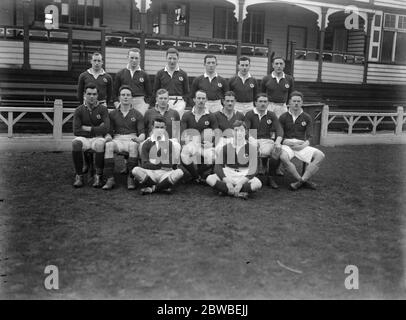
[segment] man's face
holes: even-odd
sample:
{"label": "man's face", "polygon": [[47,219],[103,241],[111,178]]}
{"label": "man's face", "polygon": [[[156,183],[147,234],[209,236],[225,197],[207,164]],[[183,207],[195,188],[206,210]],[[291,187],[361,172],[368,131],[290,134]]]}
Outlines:
{"label": "man's face", "polygon": [[168,93],[165,93],[157,95],[157,102],[158,106],[162,108],[166,108],[168,105],[169,95]]}
{"label": "man's face", "polygon": [[85,100],[87,105],[92,106],[96,104],[97,102],[98,95],[97,90],[96,88],[92,89],[91,88],[87,88],[84,95]]}
{"label": "man's face", "polygon": [[292,110],[293,111],[299,111],[303,104],[303,101],[301,97],[299,96],[292,96],[290,100],[289,106]]}
{"label": "man's face", "polygon": [[196,94],[195,98],[193,99],[196,106],[196,107],[200,108],[204,108],[207,98],[206,94],[203,92],[198,91]]}
{"label": "man's face", "polygon": [[237,141],[241,141],[245,140],[245,132],[246,134],[244,126],[242,126],[234,128],[234,131],[235,137]]}
{"label": "man's face", "polygon": [[120,97],[119,95],[120,102],[121,104],[126,106],[130,104],[131,104],[132,99],[132,95],[130,90],[126,89],[122,89],[120,92]]}
{"label": "man's face", "polygon": [[238,68],[241,74],[245,76],[246,75],[248,74],[250,67],[250,62],[247,60],[241,60],[238,66]]}
{"label": "man's face", "polygon": [[268,104],[268,98],[264,97],[259,97],[255,103],[255,105],[258,111],[262,113],[264,113],[266,111]]}
{"label": "man's face", "polygon": [[130,67],[135,68],[137,68],[140,64],[140,53],[136,52],[130,51],[128,55],[128,60]]}
{"label": "man's face", "polygon": [[284,59],[275,59],[272,65],[273,66],[273,70],[277,73],[282,73],[284,69],[285,65],[284,61],[282,60]]}
{"label": "man's face", "polygon": [[169,53],[167,56],[167,63],[169,67],[174,68],[177,66],[178,62],[178,57],[176,53]]}
{"label": "man's face", "polygon": [[152,133],[158,138],[162,138],[165,134],[166,130],[166,126],[164,122],[162,122],[154,121],[153,130],[152,128]]}
{"label": "man's face", "polygon": [[226,111],[230,112],[234,111],[235,101],[235,97],[233,96],[225,96],[224,101],[224,107]]}
{"label": "man's face", "polygon": [[92,69],[96,71],[100,71],[102,67],[103,63],[103,60],[101,55],[93,55],[91,61]]}
{"label": "man's face", "polygon": [[211,74],[215,72],[217,64],[216,58],[207,58],[205,64],[204,63],[206,71],[206,72]]}

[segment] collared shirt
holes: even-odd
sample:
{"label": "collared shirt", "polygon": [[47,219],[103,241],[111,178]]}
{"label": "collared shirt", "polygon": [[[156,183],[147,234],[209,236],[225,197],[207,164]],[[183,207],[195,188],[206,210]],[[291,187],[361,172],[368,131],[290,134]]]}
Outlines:
{"label": "collared shirt", "polygon": [[172,77],[168,72],[166,67],[158,71],[155,77],[154,85],[153,90],[154,94],[152,98],[151,105],[154,105],[155,101],[156,92],[161,88],[165,89],[169,92],[169,96],[182,96],[185,101],[186,101],[190,91],[189,86],[188,76],[186,72],[179,68],[178,68],[173,72]]}
{"label": "collared shirt", "polygon": [[254,114],[258,115],[260,121],[264,116],[268,115],[267,114],[267,110],[265,110],[265,113],[261,115],[261,113],[256,109],[258,108],[255,108],[252,110]]}
{"label": "collared shirt", "polygon": [[271,77],[275,79],[276,79],[277,83],[279,83],[281,79],[284,79],[285,78],[285,74],[286,73],[282,72],[282,76],[280,77],[278,77],[274,71],[271,73]]}
{"label": "collared shirt", "polygon": [[284,138],[290,139],[311,140],[313,133],[313,124],[311,116],[303,111],[302,111],[295,120],[293,116],[290,112],[286,112],[280,116],[279,121],[284,131]]}
{"label": "collared shirt", "polygon": [[101,101],[106,100],[107,103],[111,101],[113,97],[113,80],[111,76],[103,70],[103,72],[94,75],[93,70],[89,69],[81,73],[78,79],[78,86],[77,97],[80,103],[83,103],[84,99],[84,89],[87,85],[91,84],[95,84],[98,90],[98,100]]}
{"label": "collared shirt", "polygon": [[195,113],[193,111],[187,111],[183,114],[181,122],[181,130],[182,134],[186,129],[194,129],[201,133],[206,129],[210,128],[214,130],[218,128],[218,124],[216,118],[214,114],[209,112],[206,110],[204,114],[196,121]]}
{"label": "collared shirt", "polygon": [[225,92],[229,91],[228,81],[224,78],[216,74],[216,76],[210,80],[208,76],[207,78],[205,74],[195,78],[192,83],[191,92],[190,96],[194,99],[196,91],[201,90],[205,91],[207,94],[207,100],[211,100],[211,101],[223,99]]}
{"label": "collared shirt", "polygon": [[197,109],[195,105],[192,109],[192,113],[194,116],[197,123],[201,117],[206,114],[207,114],[211,113],[206,109],[208,108],[205,108],[203,113],[199,113],[198,114]]}
{"label": "collared shirt", "polygon": [[300,113],[296,116],[289,110],[288,111],[292,117],[294,122],[295,122],[298,117],[304,112],[303,109],[302,109]]}
{"label": "collared shirt", "polygon": [[253,102],[257,94],[258,90],[258,84],[255,78],[253,78],[249,73],[247,78],[244,79],[238,74],[229,79],[229,89],[235,93],[237,102],[245,103],[249,102]]}
{"label": "collared shirt", "polygon": [[[75,110],[73,118],[73,132],[75,136],[80,136],[88,138],[96,137],[100,136],[103,137],[109,132],[110,128],[110,122],[109,113],[106,107],[100,104],[92,108],[84,104],[83,104],[78,107]],[[82,126],[91,126],[91,131],[89,132],[82,129]]]}
{"label": "collared shirt", "polygon": [[[232,131],[234,122],[238,120],[240,121],[244,121],[244,114],[238,111],[234,111],[234,112],[231,118],[228,118],[226,114],[221,110],[214,113],[218,123],[218,127],[222,130],[224,136],[228,137],[232,137],[231,132]],[[227,130],[227,129],[231,129],[232,130]]]}
{"label": "collared shirt", "polygon": [[142,71],[141,67],[139,65],[135,70],[131,69],[131,68],[129,64],[128,63],[126,69],[130,71],[131,77],[132,78],[133,78],[136,71]]}
{"label": "collared shirt", "polygon": [[102,67],[99,72],[96,73],[93,69],[94,68],[90,68],[86,71],[90,74],[96,79],[101,75],[104,75],[106,73],[104,69]]}
{"label": "collared shirt", "polygon": [[158,117],[163,117],[166,125],[166,129],[168,133],[169,138],[175,138],[180,139],[180,117],[178,111],[171,109],[167,108],[163,114],[160,113],[158,106],[154,108],[148,109],[144,115],[144,124],[145,130],[148,134],[152,131],[154,119]]}
{"label": "collared shirt", "polygon": [[168,75],[172,78],[174,74],[176,71],[180,71],[180,68],[178,64],[175,69],[172,72],[172,74],[170,71],[167,65],[166,67],[165,65],[164,70],[165,72],[169,74]]}
{"label": "collared shirt", "polygon": [[133,97],[143,96],[148,104],[151,100],[152,92],[152,86],[150,80],[149,75],[139,67],[133,72],[129,68],[128,64],[127,67],[118,71],[115,76],[114,85],[114,100],[119,102],[119,88],[123,85],[127,85],[131,87]]}
{"label": "collared shirt", "polygon": [[[254,109],[246,113],[244,122],[245,122],[247,130],[253,129],[257,129],[257,139],[271,139],[279,137],[283,137],[283,131],[279,121],[274,112],[268,111],[261,117],[255,107]],[[252,132],[249,133],[252,135]]]}
{"label": "collared shirt", "polygon": [[271,74],[266,76],[262,79],[261,86],[261,91],[267,94],[270,102],[279,103],[287,103],[289,96],[293,90],[294,86],[294,81],[293,77],[289,75],[284,73],[282,78],[278,79],[275,74],[271,73]]}
{"label": "collared shirt", "polygon": [[251,78],[251,74],[250,73],[246,74],[248,75],[244,77],[241,73],[242,72],[238,72],[237,75],[242,81],[243,83],[244,84],[246,80],[249,80],[247,79]]}
{"label": "collared shirt", "polygon": [[122,112],[120,107],[110,112],[109,117],[110,115],[110,134],[113,136],[118,134],[121,135],[135,134],[138,136],[144,133],[144,121],[143,117],[141,113],[135,109],[131,108],[125,116]]}
{"label": "collared shirt", "polygon": [[218,76],[217,72],[212,76],[214,77],[210,77],[210,75],[205,72],[204,75],[204,77],[209,79],[209,83],[210,82]]}

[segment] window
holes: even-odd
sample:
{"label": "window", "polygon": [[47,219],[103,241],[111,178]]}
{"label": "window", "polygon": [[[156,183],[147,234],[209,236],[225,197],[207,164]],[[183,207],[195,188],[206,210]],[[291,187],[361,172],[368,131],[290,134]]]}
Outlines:
{"label": "window", "polygon": [[381,61],[384,62],[388,63],[392,62],[393,45],[393,41],[395,33],[396,32],[390,31],[384,31],[383,34],[382,48],[381,57]]}
{"label": "window", "polygon": [[401,29],[402,29],[406,30],[406,16],[399,16],[398,28]]}
{"label": "window", "polygon": [[152,29],[151,31],[155,34],[169,35],[178,36],[188,36],[189,32],[189,4],[185,2],[175,1],[163,1],[159,2],[157,1],[152,3],[153,9],[149,17],[150,20],[149,25]]}
{"label": "window", "polygon": [[397,35],[396,43],[395,60],[396,62],[401,63],[406,63],[406,54],[405,56],[406,48],[406,33],[401,33],[400,31]]}
{"label": "window", "polygon": [[396,15],[392,14],[385,14],[385,20],[384,27],[389,28],[395,28],[396,26]]}
{"label": "window", "polygon": [[385,18],[381,46],[381,61],[387,63],[406,63],[406,58],[404,53],[406,49],[406,16],[402,15],[389,14],[385,14]]}
{"label": "window", "polygon": [[258,12],[252,11],[254,12],[249,12],[246,18],[243,22],[243,29],[242,42],[247,43],[264,44],[264,28],[265,12]]}

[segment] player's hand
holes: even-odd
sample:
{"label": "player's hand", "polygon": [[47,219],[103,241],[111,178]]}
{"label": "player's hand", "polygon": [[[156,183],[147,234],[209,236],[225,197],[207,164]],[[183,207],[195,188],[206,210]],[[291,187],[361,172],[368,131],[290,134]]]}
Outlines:
{"label": "player's hand", "polygon": [[113,140],[111,135],[109,134],[107,134],[105,138],[105,141],[108,142],[112,141]]}
{"label": "player's hand", "polygon": [[276,152],[280,152],[282,147],[280,143],[279,142],[275,142],[274,147]]}

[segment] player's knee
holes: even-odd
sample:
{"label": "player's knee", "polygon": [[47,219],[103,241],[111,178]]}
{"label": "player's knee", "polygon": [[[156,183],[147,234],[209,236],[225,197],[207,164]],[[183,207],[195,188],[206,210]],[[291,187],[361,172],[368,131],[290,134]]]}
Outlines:
{"label": "player's knee", "polygon": [[145,177],[144,172],[143,173],[142,168],[138,167],[134,167],[131,172],[135,179],[139,181],[143,181]]}
{"label": "player's knee", "polygon": [[178,182],[183,176],[184,173],[183,172],[181,169],[177,169],[173,171],[170,176],[171,183],[174,184]]}
{"label": "player's knee", "polygon": [[96,152],[103,152],[104,150],[105,144],[104,140],[97,140],[94,145],[94,148]]}
{"label": "player's knee", "polygon": [[82,141],[78,140],[79,139],[74,139],[72,142],[72,150],[75,151],[82,151],[83,145]]}
{"label": "player's knee", "polygon": [[138,155],[139,144],[137,142],[131,141],[129,145],[129,153],[132,155]]}
{"label": "player's knee", "polygon": [[217,175],[215,174],[211,174],[213,175],[209,175],[206,179],[206,183],[210,186],[213,187],[219,179]]}
{"label": "player's knee", "polygon": [[321,162],[325,159],[325,155],[322,151],[318,150],[317,150],[314,155],[314,158],[315,162],[319,163]]}
{"label": "player's knee", "polygon": [[258,178],[254,177],[250,182],[252,191],[256,191],[262,188],[262,184],[260,180]]}
{"label": "player's knee", "polygon": [[109,153],[114,152],[114,144],[116,144],[112,141],[108,141],[110,142],[106,142],[105,145],[105,149],[106,153],[109,152]]}

